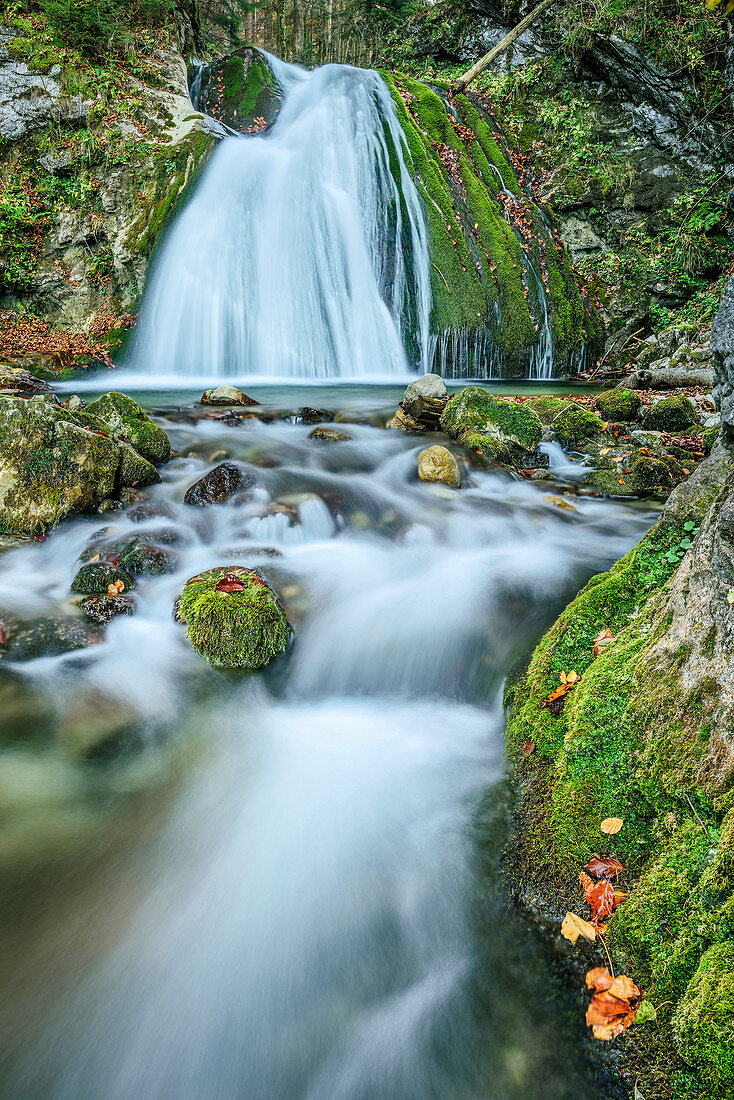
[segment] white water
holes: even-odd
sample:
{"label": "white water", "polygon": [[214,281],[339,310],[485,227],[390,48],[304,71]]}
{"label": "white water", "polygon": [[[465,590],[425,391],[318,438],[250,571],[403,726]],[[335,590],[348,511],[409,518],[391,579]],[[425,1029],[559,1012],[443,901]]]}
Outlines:
{"label": "white water", "polygon": [[[542,997],[545,977],[523,983],[529,956],[516,954],[518,930],[494,914],[484,949],[476,942],[478,876],[471,835],[483,794],[504,774],[500,685],[510,664],[584,578],[625,551],[650,518],[611,502],[578,499],[578,513],[560,512],[544,500],[545,489],[465,467],[462,492],[437,491],[414,478],[420,439],[349,423],[350,443],[318,444],[301,424],[251,422],[241,429],[203,421],[171,431],[179,457],[146,495],[168,514],[139,522],[125,512],[67,522],[46,542],[3,556],[0,606],[28,616],[68,609],[68,588],[84,545],[104,527],[101,552],[132,535],[174,533],[178,567],[170,576],[139,578],[137,616],[113,622],[103,643],[83,653],[0,669],[0,691],[20,680],[46,708],[37,737],[4,749],[0,771],[0,883],[19,878],[31,903],[0,910],[0,1093],[15,1100],[534,1100],[566,1100],[590,1093],[575,1075],[576,1050]],[[282,594],[296,623],[296,644],[270,675],[243,677],[215,673],[191,651],[170,609],[186,578],[209,565],[250,560],[265,571]],[[88,700],[98,725],[122,708],[134,718],[148,748],[104,765],[83,764],[74,751]],[[182,505],[184,490],[211,466],[210,455],[224,450],[258,478],[253,501],[198,511]],[[252,559],[262,543],[281,549],[281,559]]]}
{"label": "white water", "polygon": [[[425,224],[420,199],[404,161],[402,133],[390,94],[377,73],[334,64],[310,72],[268,57],[285,99],[274,128],[263,135],[224,139],[163,246],[146,289],[131,366],[133,371],[155,376],[226,378],[267,377],[308,379],[403,376],[414,366],[429,371],[430,272]],[[390,144],[394,148],[399,168],[399,187],[390,170]],[[405,345],[412,345],[410,365]]]}

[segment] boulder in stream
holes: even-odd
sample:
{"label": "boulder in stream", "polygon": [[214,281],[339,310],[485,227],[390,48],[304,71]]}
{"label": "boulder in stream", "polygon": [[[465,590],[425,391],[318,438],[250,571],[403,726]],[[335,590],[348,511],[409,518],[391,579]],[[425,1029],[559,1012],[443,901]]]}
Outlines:
{"label": "boulder in stream", "polygon": [[199,480],[189,487],[184,496],[184,503],[193,506],[203,508],[225,501],[237,493],[244,492],[252,486],[255,480],[252,474],[244,470],[234,462],[226,461],[216,467]]}
{"label": "boulder in stream", "polygon": [[[98,415],[100,408],[105,412],[104,397],[84,410],[71,410],[48,401],[0,396],[0,531],[27,536],[43,533],[71,513],[93,511],[105,500],[119,494],[125,487],[150,483],[158,479],[158,474],[147,455],[156,454],[156,461],[162,461],[170,452],[170,445],[164,432],[150,421],[134,402],[135,416],[113,424],[111,414],[106,420]],[[136,442],[146,450],[146,457],[136,449]],[[123,395],[106,395],[115,398]]]}
{"label": "boulder in stream", "polygon": [[692,401],[683,394],[677,394],[668,398],[663,399],[648,407],[644,413],[643,422],[645,429],[672,432],[684,432],[698,421],[696,409]]}
{"label": "boulder in stream", "polygon": [[308,438],[331,442],[348,441],[352,441],[352,436],[345,432],[330,428],[322,427],[317,427],[309,434]]}
{"label": "boulder in stream", "polygon": [[430,373],[422,376],[409,384],[401,402],[401,408],[409,417],[429,427],[438,428],[441,416],[448,401],[448,393],[444,380],[439,374]]}
{"label": "boulder in stream", "polygon": [[87,595],[108,594],[110,586],[117,586],[119,593],[132,590],[135,586],[134,578],[127,570],[106,562],[94,562],[82,566],[77,573],[71,585],[71,591]]}
{"label": "boulder in stream", "polygon": [[252,406],[260,404],[238,388],[228,384],[223,384],[219,386],[205,391],[201,398],[201,404],[219,406],[235,405]]}
{"label": "boulder in stream", "polygon": [[446,447],[439,445],[435,445],[421,451],[418,456],[418,475],[421,480],[427,482],[440,482],[454,489],[459,489],[461,482],[460,468],[456,459]]}
{"label": "boulder in stream", "polygon": [[91,595],[82,600],[79,606],[85,616],[95,622],[107,624],[115,617],[121,615],[132,615],[135,611],[135,601],[128,596],[122,595],[113,596],[101,595]]}
{"label": "boulder in stream", "polygon": [[286,652],[293,631],[278,597],[262,573],[239,566],[219,566],[193,577],[188,581],[175,607],[176,620],[187,626],[187,636],[193,648],[216,668],[239,669],[261,669]]}

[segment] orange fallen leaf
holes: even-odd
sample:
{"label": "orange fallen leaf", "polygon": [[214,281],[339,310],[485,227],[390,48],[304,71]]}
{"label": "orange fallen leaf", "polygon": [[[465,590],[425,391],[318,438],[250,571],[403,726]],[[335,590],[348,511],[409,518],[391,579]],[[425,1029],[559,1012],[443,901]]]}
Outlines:
{"label": "orange fallen leaf", "polygon": [[118,579],[114,584],[115,590],[116,588],[117,593],[122,593],[125,589],[125,585],[122,579]]}
{"label": "orange fallen leaf", "polygon": [[625,1030],[625,1024],[622,1022],[614,1022],[601,1025],[594,1025],[592,1029],[594,1038],[602,1040],[609,1041],[615,1038]]}
{"label": "orange fallen leaf", "polygon": [[614,636],[609,628],[605,628],[595,637],[593,644],[593,651],[594,657],[598,657],[603,649],[614,641]]}
{"label": "orange fallen leaf", "polygon": [[617,859],[611,856],[606,856],[600,857],[595,852],[591,858],[585,866],[586,870],[598,878],[611,878],[615,877],[624,870],[623,864]]}
{"label": "orange fallen leaf", "polygon": [[594,925],[572,912],[567,912],[561,926],[561,934],[573,944],[575,944],[580,936],[592,941],[596,940],[597,930]]}
{"label": "orange fallen leaf", "polygon": [[610,915],[615,907],[614,889],[609,881],[604,879],[596,883],[586,874],[582,872],[579,877],[584,893],[585,898],[592,911],[592,922]]}
{"label": "orange fallen leaf", "polygon": [[522,747],[522,752],[523,756],[527,756],[535,751],[536,746],[534,741],[524,741]]}
{"label": "orange fallen leaf", "polygon": [[601,831],[607,835],[614,835],[620,831],[624,823],[623,819],[612,817],[603,820],[600,826]]}
{"label": "orange fallen leaf", "polygon": [[115,583],[109,583],[107,591],[109,596],[116,596],[118,593],[118,591]]}

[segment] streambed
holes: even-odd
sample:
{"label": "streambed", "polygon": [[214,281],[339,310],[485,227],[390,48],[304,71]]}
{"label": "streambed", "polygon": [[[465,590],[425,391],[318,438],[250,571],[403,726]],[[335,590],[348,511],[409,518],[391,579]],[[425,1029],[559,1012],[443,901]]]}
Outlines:
{"label": "streambed", "polygon": [[[500,471],[465,468],[459,493],[416,481],[416,457],[425,440],[365,424],[341,423],[351,442],[311,441],[307,424],[252,420],[235,427],[181,415],[184,394],[149,393],[179,456],[163,469],[163,483],[144,492],[146,506],[66,522],[44,543],[23,545],[0,558],[0,608],[28,618],[69,610],[69,586],[89,539],[115,541],[139,533],[176,554],[175,573],[139,579],[137,615],[112,621],[103,642],[87,650],[0,668],[3,708],[0,792],[2,1095],[27,1098],[378,1100],[528,1100],[594,1095],[575,1024],[554,994],[538,950],[499,896],[494,864],[507,827],[500,691],[507,671],[587,578],[624,554],[655,517],[636,506],[578,497],[571,513],[544,500],[553,487],[514,481]],[[170,610],[186,578],[208,567],[229,562],[262,567],[282,596],[297,630],[291,652],[264,674],[245,677],[214,671],[193,654]],[[224,457],[247,463],[257,482],[252,501],[197,511],[181,503],[187,487]],[[343,405],[373,411],[392,396],[343,385]],[[288,391],[287,406],[331,407],[322,386]]]}

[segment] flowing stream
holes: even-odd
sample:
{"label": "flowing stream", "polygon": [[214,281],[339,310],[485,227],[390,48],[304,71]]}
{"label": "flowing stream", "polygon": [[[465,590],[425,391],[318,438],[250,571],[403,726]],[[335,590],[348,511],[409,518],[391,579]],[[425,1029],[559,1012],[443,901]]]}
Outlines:
{"label": "flowing stream", "polygon": [[[101,554],[135,534],[173,554],[171,574],[138,579],[138,614],[111,622],[104,641],[86,650],[0,668],[4,736],[0,772],[0,984],[0,1095],[18,1100],[545,1100],[594,1095],[575,1028],[552,989],[537,948],[501,899],[494,869],[506,828],[501,692],[505,674],[585,579],[620,556],[652,521],[649,512],[581,497],[574,512],[560,510],[544,498],[553,487],[515,482],[502,473],[464,467],[460,493],[416,481],[416,456],[425,441],[345,416],[350,442],[322,443],[296,418],[231,426],[201,416],[172,397],[165,422],[178,455],[140,503],[118,512],[66,522],[45,542],[2,555],[0,607],[28,619],[68,611],[70,583],[89,540]],[[205,567],[235,562],[261,567],[282,595],[297,632],[291,651],[264,674],[244,676],[213,671],[192,652],[170,610],[185,580]],[[181,503],[186,488],[225,456],[244,463],[257,479],[252,498],[198,511]],[[380,403],[354,390],[351,407]],[[303,404],[318,404],[318,392],[304,391]]]}

